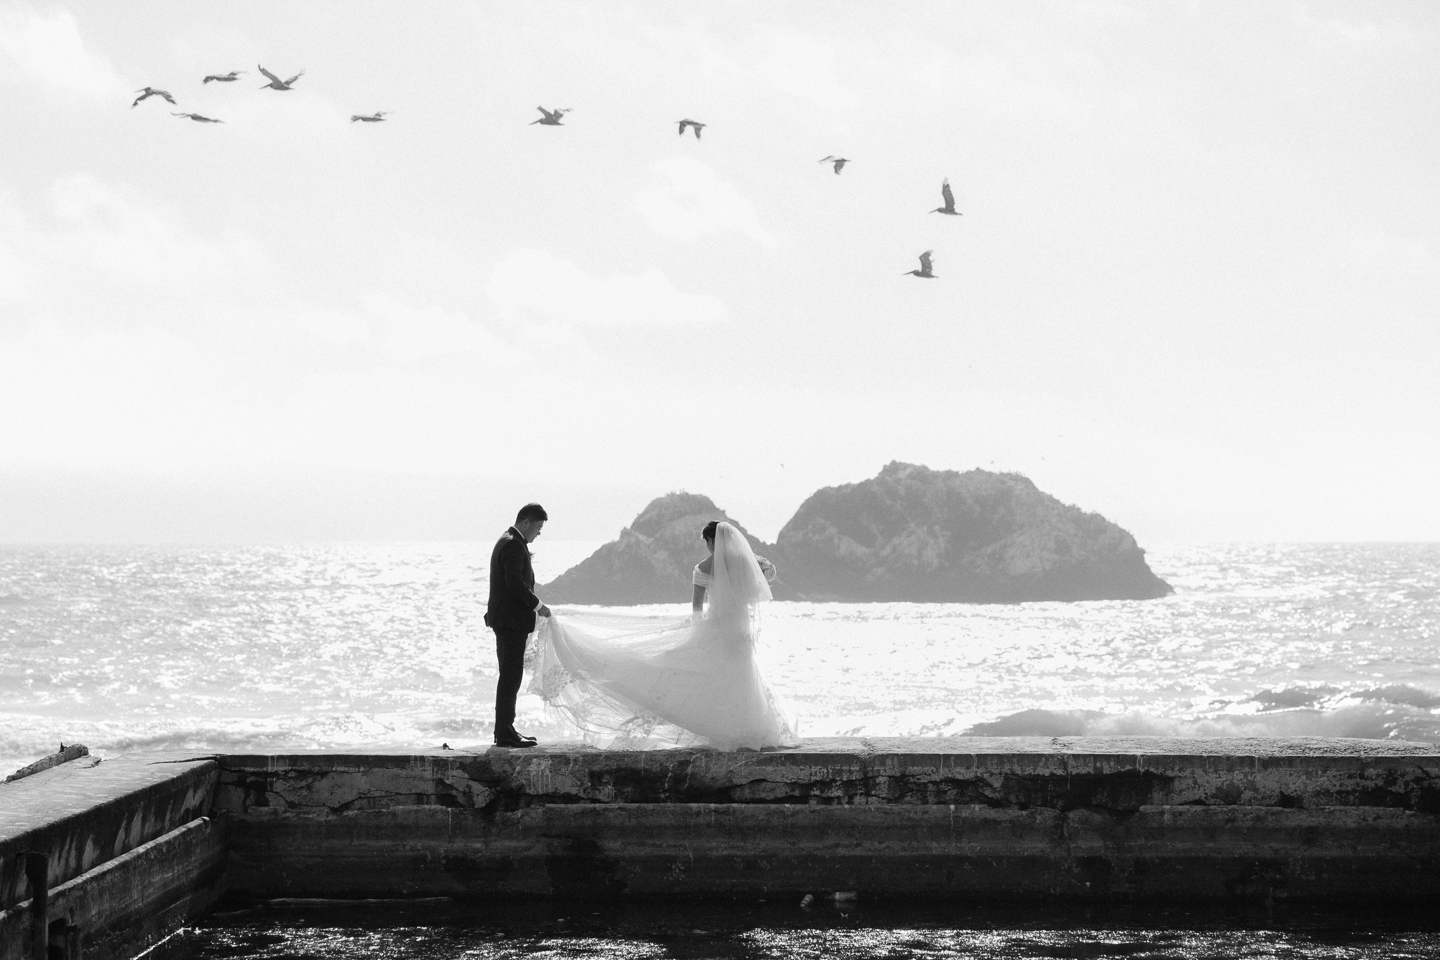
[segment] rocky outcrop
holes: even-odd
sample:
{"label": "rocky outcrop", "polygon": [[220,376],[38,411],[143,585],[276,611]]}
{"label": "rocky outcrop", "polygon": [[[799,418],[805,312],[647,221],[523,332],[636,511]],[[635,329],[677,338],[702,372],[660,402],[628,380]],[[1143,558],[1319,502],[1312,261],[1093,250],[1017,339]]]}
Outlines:
{"label": "rocky outcrop", "polygon": [[[869,481],[821,489],[805,501],[772,547],[745,533],[753,549],[776,562],[781,576],[772,586],[775,598],[829,601],[1002,602],[1049,600],[1149,599],[1165,596],[1173,590],[1150,570],[1133,536],[1099,515],[1059,502],[1019,474],[943,471],[894,462]],[[620,605],[685,601],[691,596],[691,570],[706,555],[699,531],[711,520],[727,520],[745,529],[704,495],[675,493],[653,500],[619,537],[541,589],[547,602]]]}
{"label": "rocky outcrop", "polygon": [[814,600],[951,602],[1007,602],[1043,600],[1151,599],[1171,594],[1172,588],[1148,569],[1143,551],[1129,533],[1097,514],[1082,511],[1038,490],[1028,478],[1010,473],[938,471],[922,466],[892,462],[874,480],[823,489],[812,495],[782,529],[772,555],[799,598]]}
{"label": "rocky outcrop", "polygon": [[[653,500],[617,538],[539,590],[547,603],[595,604],[617,605],[688,602],[692,594],[692,576],[695,565],[708,555],[700,532],[711,520],[731,522],[740,529],[756,552],[767,557],[770,550],[709,499],[701,495],[677,492]],[[771,587],[777,599],[793,597],[779,581]]]}

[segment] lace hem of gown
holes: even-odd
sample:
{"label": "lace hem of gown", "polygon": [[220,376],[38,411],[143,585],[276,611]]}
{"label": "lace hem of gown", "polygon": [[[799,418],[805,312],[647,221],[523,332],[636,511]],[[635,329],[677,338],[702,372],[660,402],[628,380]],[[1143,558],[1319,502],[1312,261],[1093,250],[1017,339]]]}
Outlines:
{"label": "lace hem of gown", "polygon": [[646,749],[706,745],[726,750],[797,745],[799,728],[785,702],[765,683],[755,659],[748,615],[742,623],[730,618],[647,617],[621,614],[569,612],[542,620],[533,639],[535,662],[528,691],[542,697],[548,712],[563,719],[593,745],[613,749]]}

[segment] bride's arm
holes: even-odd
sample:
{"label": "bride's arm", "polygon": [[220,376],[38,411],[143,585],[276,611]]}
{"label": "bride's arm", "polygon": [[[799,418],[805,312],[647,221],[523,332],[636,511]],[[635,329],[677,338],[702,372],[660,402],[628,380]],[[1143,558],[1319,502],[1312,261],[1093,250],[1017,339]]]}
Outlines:
{"label": "bride's arm", "polygon": [[704,602],[706,594],[706,587],[696,584],[694,588],[692,602],[692,607],[694,615],[698,617],[702,614]]}

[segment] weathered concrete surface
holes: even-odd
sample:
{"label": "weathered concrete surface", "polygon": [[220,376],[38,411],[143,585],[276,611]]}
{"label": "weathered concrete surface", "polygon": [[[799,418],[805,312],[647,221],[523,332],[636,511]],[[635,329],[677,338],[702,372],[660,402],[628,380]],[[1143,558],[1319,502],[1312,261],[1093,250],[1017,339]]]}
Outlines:
{"label": "weathered concrete surface", "polygon": [[1146,804],[1208,804],[1294,807],[1343,805],[1393,807],[1440,813],[1440,751],[1432,745],[1350,740],[1184,740],[1164,738],[957,738],[817,739],[793,749],[728,753],[704,750],[598,751],[562,745],[532,749],[357,755],[326,753],[224,757],[216,810],[252,819],[291,813],[342,813],[412,804],[471,808],[492,813],[542,803],[980,804],[1001,807],[1094,807],[1132,811]]}
{"label": "weathered concrete surface", "polygon": [[[226,853],[221,824],[203,817],[106,862],[50,891],[48,913],[52,945],[71,939],[85,960],[108,960],[134,956],[204,912],[219,894]],[[29,900],[0,913],[0,960],[29,960],[26,949],[31,921]]]}
{"label": "weathered concrete surface", "polygon": [[29,850],[49,855],[49,885],[53,888],[210,812],[217,783],[218,766],[213,759],[189,760],[158,757],[124,757],[106,760],[88,758],[72,761],[0,786],[0,910],[9,909],[32,895],[21,862],[14,854]]}
{"label": "weathered concrete surface", "polygon": [[231,822],[231,890],[250,896],[499,895],[758,894],[846,889],[887,896],[1258,897],[1422,899],[1440,894],[1440,757],[1433,745],[1315,739],[1194,741],[1153,738],[929,738],[909,740],[814,740],[792,750],[734,753],[694,750],[602,753],[571,747],[371,756],[328,754],[223,757],[215,810]]}
{"label": "weathered concrete surface", "polygon": [[61,764],[89,756],[89,749],[83,744],[73,744],[69,746],[63,746],[55,753],[42,758],[24,767],[5,777],[5,783],[15,781]]}
{"label": "weathered concrete surface", "polygon": [[1003,810],[982,806],[907,806],[813,807],[752,804],[606,804],[533,807],[484,820],[452,809],[415,807],[341,816],[337,821],[282,820],[236,841],[229,887],[241,896],[511,895],[602,896],[728,894],[771,895],[854,889],[867,896],[1003,896],[1030,895],[1186,899],[1269,897],[1407,900],[1434,895],[1440,834],[1435,818],[1394,810],[1146,807],[1123,819],[1090,811]]}

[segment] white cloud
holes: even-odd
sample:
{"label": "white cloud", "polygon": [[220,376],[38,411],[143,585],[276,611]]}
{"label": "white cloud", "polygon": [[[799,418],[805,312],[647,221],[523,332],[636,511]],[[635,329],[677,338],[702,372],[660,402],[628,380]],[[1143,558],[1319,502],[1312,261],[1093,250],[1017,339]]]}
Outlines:
{"label": "white cloud", "polygon": [[715,234],[734,231],[744,234],[763,246],[774,247],[779,241],[761,226],[754,206],[729,182],[720,179],[711,168],[693,159],[677,157],[655,163],[650,169],[662,178],[662,183],[637,192],[635,198],[641,214],[652,229],[662,236],[688,241]]}
{"label": "white cloud", "polygon": [[203,235],[190,228],[189,217],[122,184],[109,183],[85,174],[58,179],[52,186],[50,223],[30,219],[0,197],[0,297],[35,307],[86,299],[86,312],[103,304],[104,312],[114,317],[123,303],[137,303],[133,295],[140,287],[149,298],[144,315],[154,315],[163,299],[190,300],[199,294],[242,279],[251,280],[271,267],[269,258],[254,237],[232,231],[219,235]]}
{"label": "white cloud", "polygon": [[2,244],[0,244],[0,300],[19,298],[24,289],[23,272],[19,258]]}
{"label": "white cloud", "polygon": [[367,303],[373,315],[381,321],[381,328],[376,335],[376,347],[390,360],[405,363],[426,363],[439,360],[460,359],[492,367],[523,362],[523,351],[498,337],[483,325],[464,313],[434,306],[417,308],[387,297],[374,296]]}
{"label": "white cloud", "polygon": [[858,106],[862,100],[855,90],[842,80],[836,64],[852,65],[855,58],[863,55],[865,45],[849,43],[844,37],[833,33],[821,39],[806,33],[780,28],[738,38],[723,38],[684,27],[663,27],[652,23],[648,25],[650,50],[684,50],[684,70],[701,80],[705,89],[725,90],[733,101],[760,96],[773,100],[776,93],[795,97],[832,114]]}
{"label": "white cloud", "polygon": [[313,353],[302,356],[301,351],[317,352],[334,362],[353,360],[348,350],[357,355],[369,350],[374,333],[364,318],[351,311],[319,307],[298,301],[288,301],[278,305],[235,311],[229,320],[249,350],[271,351],[279,347],[284,348],[289,359],[313,359]]}
{"label": "white cloud", "polygon": [[55,212],[64,227],[50,235],[41,246],[58,264],[85,261],[115,279],[142,285],[161,285],[182,282],[211,282],[243,273],[251,274],[266,261],[257,243],[247,237],[201,238],[190,231],[179,213],[165,208],[124,186],[110,184],[84,174],[58,180],[53,189]]}
{"label": "white cloud", "polygon": [[14,70],[71,93],[98,100],[122,96],[128,87],[109,62],[87,51],[73,16],[63,9],[46,17],[25,4],[13,4],[0,9],[0,62]]}
{"label": "white cloud", "polygon": [[520,249],[496,264],[486,290],[491,300],[502,309],[524,311],[550,321],[610,328],[700,322],[719,322],[728,318],[725,306],[714,297],[679,292],[660,270],[653,268],[636,275],[616,274],[596,278],[572,263],[540,250]]}
{"label": "white cloud", "polygon": [[797,97],[807,99],[826,109],[837,112],[855,106],[859,99],[840,78],[836,70],[837,39],[820,40],[805,36],[775,34],[768,38],[768,55],[760,66],[761,74],[774,88]]}
{"label": "white cloud", "polygon": [[96,463],[158,466],[169,462],[189,439],[203,433],[204,386],[214,369],[201,350],[177,335],[152,327],[122,329],[69,329],[55,324],[33,327],[10,338],[0,334],[0,408],[8,413],[0,419],[0,466],[88,466]]}
{"label": "white cloud", "polygon": [[18,299],[27,288],[25,266],[20,255],[22,248],[20,240],[24,232],[24,223],[18,212],[0,195],[0,299]]}
{"label": "white cloud", "polygon": [[0,468],[72,467],[165,470],[242,461],[353,463],[370,468],[388,463],[449,464],[459,439],[473,434],[478,412],[522,370],[523,350],[495,336],[463,310],[410,303],[378,294],[341,309],[284,296],[261,307],[210,300],[193,304],[186,317],[208,316],[209,322],[176,323],[174,315],[157,316],[154,322],[71,324],[56,310],[0,335]]}
{"label": "white cloud", "polygon": [[1354,251],[1375,270],[1400,276],[1420,279],[1440,275],[1440,252],[1421,238],[1372,229],[1358,232],[1350,241]]}
{"label": "white cloud", "polygon": [[1385,16],[1382,9],[1369,9],[1364,5],[1321,12],[1308,5],[1294,4],[1286,9],[1300,36],[1317,50],[1345,55],[1373,54],[1399,50],[1422,52],[1433,40],[1433,30],[1426,28],[1416,28],[1413,21]]}

